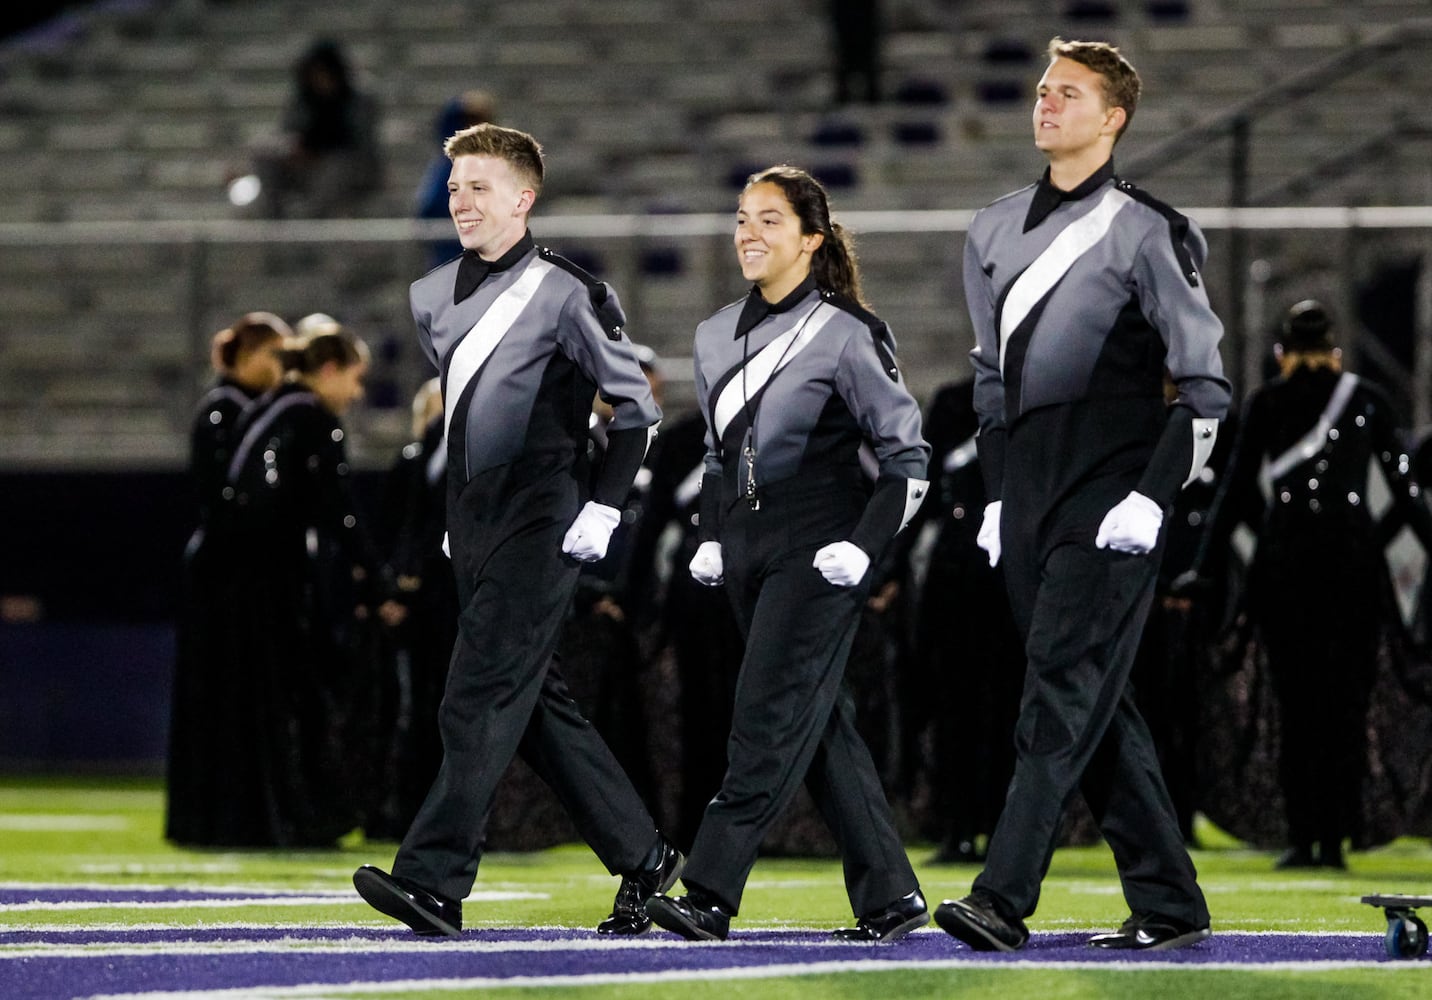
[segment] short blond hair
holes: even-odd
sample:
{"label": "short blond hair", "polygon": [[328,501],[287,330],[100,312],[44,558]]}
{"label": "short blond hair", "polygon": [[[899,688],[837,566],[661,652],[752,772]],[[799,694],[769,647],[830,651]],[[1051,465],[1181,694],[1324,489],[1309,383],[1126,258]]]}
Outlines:
{"label": "short blond hair", "polygon": [[544,166],[541,146],[533,136],[519,130],[486,122],[457,131],[444,142],[444,153],[451,160],[468,155],[490,156],[505,161],[519,179],[536,193],[540,194],[544,173]]}

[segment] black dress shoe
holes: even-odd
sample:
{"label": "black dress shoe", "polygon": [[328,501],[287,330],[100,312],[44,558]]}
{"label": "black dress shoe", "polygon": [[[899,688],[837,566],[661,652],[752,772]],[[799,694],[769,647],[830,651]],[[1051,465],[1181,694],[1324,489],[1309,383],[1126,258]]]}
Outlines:
{"label": "black dress shoe", "polygon": [[1150,913],[1133,914],[1123,923],[1118,931],[1094,936],[1087,943],[1092,947],[1113,950],[1171,950],[1186,947],[1212,936],[1210,926],[1197,927],[1172,918]]}
{"label": "black dress shoe", "polygon": [[926,902],[919,891],[915,890],[882,909],[866,914],[858,919],[856,927],[839,929],[833,932],[833,938],[844,941],[881,942],[898,940],[914,930],[927,924],[930,918]]}
{"label": "black dress shoe", "polygon": [[624,875],[614,901],[613,912],[596,927],[598,934],[623,935],[638,935],[648,930],[652,922],[645,909],[646,901],[656,894],[666,892],[676,882],[684,865],[685,857],[669,842],[662,837],[660,860],[655,868]]}
{"label": "black dress shoe", "polygon": [[378,911],[405,923],[419,935],[461,937],[461,903],[436,895],[403,878],[393,876],[371,865],[363,865],[354,873],[353,883],[360,896]]}
{"label": "black dress shoe", "polygon": [[724,940],[728,937],[731,914],[718,902],[708,894],[692,889],[687,895],[678,897],[657,894],[648,899],[645,905],[646,912],[656,924],[689,940]]}
{"label": "black dress shoe", "polygon": [[948,933],[969,945],[973,950],[1011,952],[1023,947],[1030,935],[1022,920],[1004,917],[998,910],[992,895],[982,890],[976,890],[960,900],[945,900],[936,908],[935,919],[938,925]]}

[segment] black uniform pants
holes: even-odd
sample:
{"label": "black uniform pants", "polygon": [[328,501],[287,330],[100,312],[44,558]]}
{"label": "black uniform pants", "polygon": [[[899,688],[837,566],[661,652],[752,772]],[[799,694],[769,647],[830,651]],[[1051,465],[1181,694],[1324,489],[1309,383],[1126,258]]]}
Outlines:
{"label": "black uniform pants", "polygon": [[841,681],[868,587],[842,588],[828,583],[812,565],[815,552],[824,544],[848,537],[865,499],[859,488],[806,489],[795,494],[769,489],[758,512],[738,502],[722,527],[725,586],[747,644],[737,683],[726,773],[720,791],[708,805],[687,862],[684,881],[711,892],[735,913],[765,832],[794,797],[802,778],[841,849],[847,893],[856,916],[881,908],[918,887],[869,751],[855,729],[853,704]]}
{"label": "black uniform pants", "polygon": [[[501,777],[517,753],[549,785],[599,859],[612,874],[637,870],[658,839],[654,820],[606,744],[570,698],[553,655],[565,617],[570,613],[579,567],[560,553],[560,544],[570,522],[561,499],[538,494],[507,498],[512,510],[551,509],[563,512],[549,521],[534,523],[494,544],[454,533],[451,540],[462,606],[459,628],[439,717],[444,754],[438,776],[397,853],[392,872],[448,898],[461,901],[471,890],[479,864],[485,825]],[[460,516],[449,520],[455,526],[465,523]]]}
{"label": "black uniform pants", "polygon": [[1016,732],[1016,764],[1003,811],[989,843],[986,866],[974,886],[992,892],[1019,918],[1033,914],[1058,837],[1060,820],[1075,791],[1080,789],[1114,855],[1130,912],[1154,912],[1198,926],[1206,926],[1209,916],[1160,771],[1152,737],[1135,704],[1129,677],[1153,595],[1161,548],[1143,557],[1094,548],[1092,528],[1085,542],[1059,544],[1040,554],[1033,530],[1022,530],[1018,512],[1002,524],[1003,563],[1013,611],[1026,642],[1027,668]]}

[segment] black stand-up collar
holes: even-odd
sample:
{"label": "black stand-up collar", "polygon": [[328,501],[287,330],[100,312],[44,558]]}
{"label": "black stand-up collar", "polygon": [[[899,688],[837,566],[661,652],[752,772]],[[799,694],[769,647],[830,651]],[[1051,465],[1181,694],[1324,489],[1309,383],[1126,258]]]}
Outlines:
{"label": "black stand-up collar", "polygon": [[531,234],[528,230],[515,245],[495,261],[485,261],[475,250],[465,249],[460,260],[454,288],[454,305],[458,304],[473,293],[490,274],[500,273],[512,267],[535,246]]}
{"label": "black stand-up collar", "polygon": [[1050,170],[1046,168],[1037,185],[1025,219],[1023,231],[1027,232],[1034,228],[1063,203],[1082,200],[1110,179],[1114,173],[1113,159],[1112,158],[1072,190],[1064,191],[1054,186],[1050,180]]}
{"label": "black stand-up collar", "polygon": [[739,318],[733,340],[746,334],[768,316],[782,313],[790,310],[817,288],[815,276],[810,273],[804,281],[777,303],[770,303],[765,300],[758,287],[753,286],[748,295]]}

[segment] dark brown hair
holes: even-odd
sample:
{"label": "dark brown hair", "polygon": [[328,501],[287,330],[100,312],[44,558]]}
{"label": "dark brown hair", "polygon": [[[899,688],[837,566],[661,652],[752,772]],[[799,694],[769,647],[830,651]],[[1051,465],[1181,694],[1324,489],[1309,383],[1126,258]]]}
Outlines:
{"label": "dark brown hair", "polygon": [[758,184],[769,183],[779,188],[797,216],[803,235],[820,234],[825,238],[812,255],[812,271],[820,287],[844,296],[864,306],[857,258],[852,237],[841,225],[832,221],[827,193],[821,184],[808,172],[783,163],[750,175],[745,186],[746,191]]}
{"label": "dark brown hair", "polygon": [[339,367],[345,369],[360,362],[365,363],[369,360],[370,352],[362,340],[340,326],[336,326],[306,337],[295,337],[286,341],[283,352],[284,369],[300,376],[315,374],[329,361],[338,363]]}

